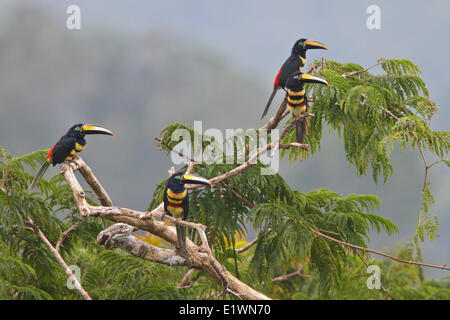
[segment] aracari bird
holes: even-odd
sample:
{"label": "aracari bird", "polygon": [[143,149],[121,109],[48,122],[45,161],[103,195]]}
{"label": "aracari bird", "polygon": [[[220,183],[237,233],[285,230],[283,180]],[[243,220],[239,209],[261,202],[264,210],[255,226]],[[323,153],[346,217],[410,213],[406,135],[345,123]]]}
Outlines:
{"label": "aracari bird", "polygon": [[[287,81],[285,87],[287,90],[287,105],[290,112],[294,118],[296,118],[308,111],[308,103],[307,98],[305,95],[305,83],[316,83],[323,84],[329,86],[328,82],[324,79],[318,76],[313,75],[309,74],[304,74],[300,72],[295,72]],[[295,129],[296,131],[296,139],[298,143],[304,143],[304,139],[307,134],[308,128],[308,119],[305,117],[303,117],[297,121]]]}
{"label": "aracari bird", "polygon": [[276,93],[280,89],[284,89],[286,82],[292,74],[296,72],[301,71],[306,62],[306,51],[309,49],[323,49],[328,50],[328,48],[323,44],[319,42],[305,39],[301,38],[295,42],[292,48],[291,54],[284,63],[279,70],[274,81],[273,90],[262,115],[261,120],[266,115],[273,99]]}
{"label": "aracari bird", "polygon": [[187,217],[189,209],[189,196],[188,191],[185,187],[185,184],[189,184],[208,185],[212,187],[211,182],[205,178],[189,174],[183,174],[182,172],[178,172],[169,177],[164,192],[164,211],[163,218],[166,213],[177,219],[176,223],[175,222],[177,233],[178,245],[181,250],[184,251],[186,246],[186,227],[179,225],[178,219],[185,220]]}
{"label": "aracari bird", "polygon": [[29,188],[29,192],[32,191],[39,180],[44,174],[51,163],[54,166],[65,161],[71,161],[72,157],[84,149],[86,144],[85,135],[90,134],[104,134],[114,136],[113,132],[99,125],[91,125],[75,124],[69,129],[65,135],[61,137],[58,141],[49,151],[46,157],[46,161],[37,173]]}

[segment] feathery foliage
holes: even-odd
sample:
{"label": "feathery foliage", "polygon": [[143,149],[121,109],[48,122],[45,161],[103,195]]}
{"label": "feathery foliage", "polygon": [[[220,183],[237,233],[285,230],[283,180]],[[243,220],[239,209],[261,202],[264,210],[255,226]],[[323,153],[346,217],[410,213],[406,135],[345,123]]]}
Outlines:
{"label": "feathery foliage", "polygon": [[[207,236],[215,257],[230,271],[257,290],[275,298],[292,299],[382,299],[388,296],[381,291],[368,290],[365,284],[367,277],[366,267],[352,249],[320,236],[316,232],[329,235],[338,240],[364,247],[368,245],[370,231],[385,232],[390,235],[398,231],[396,224],[374,212],[381,206],[381,199],[374,195],[340,195],[326,188],[321,188],[307,192],[291,189],[280,175],[260,175],[267,166],[258,161],[239,174],[221,181],[211,190],[199,188],[190,192],[190,209],[188,219],[207,226]],[[46,150],[41,150],[16,158],[0,147],[0,299],[80,299],[78,292],[68,288],[66,275],[28,223],[29,216],[54,246],[62,238],[61,254],[67,264],[77,266],[81,272],[80,282],[94,299],[216,299],[221,290],[218,284],[199,271],[193,272],[191,289],[176,289],[186,271],[185,267],[175,268],[148,262],[117,250],[107,251],[95,241],[97,234],[111,224],[98,218],[82,218],[76,208],[71,191],[60,175],[40,180],[34,193],[28,194],[27,189],[33,178],[27,171],[34,170],[44,163]],[[384,182],[394,173],[389,157],[395,145],[428,151],[448,166],[449,132],[430,130],[430,121],[438,110],[430,98],[419,68],[407,60],[379,59],[383,73],[373,74],[358,64],[329,61],[316,64],[315,73],[326,78],[330,84],[329,88],[318,85],[307,85],[307,93],[312,99],[309,132],[305,140],[310,146],[309,151],[292,148],[281,152],[293,161],[302,160],[319,150],[324,126],[337,131],[344,144],[347,158],[360,176],[371,172],[375,183],[381,177]],[[203,163],[194,165],[194,173],[206,177],[215,177],[236,168],[250,157],[255,146],[260,147],[271,141],[259,141],[258,130],[236,132],[224,141],[196,132],[194,127],[176,123],[163,129],[158,147],[167,154],[174,149],[184,154],[186,162],[203,154]],[[364,258],[381,267],[384,284],[396,299],[449,299],[450,287],[446,281],[425,281],[420,267]],[[415,242],[396,249],[395,255],[407,260],[421,260],[417,239],[423,240],[425,232],[431,240],[438,233],[438,221],[428,210],[434,201],[426,177],[422,193],[423,200]],[[248,243],[244,240],[250,227],[258,233],[256,245],[241,253],[234,251]],[[153,209],[163,201],[165,179],[156,186],[149,209]],[[296,141],[292,130],[283,139],[282,144]],[[180,137],[187,134],[187,145],[179,149]],[[63,232],[76,223],[77,227],[63,239]],[[195,230],[190,230],[193,241],[200,242]],[[95,204],[92,193],[87,192],[88,202]],[[139,236],[142,241],[154,241],[153,237]],[[222,152],[224,145],[234,153]],[[166,242],[156,241],[159,246],[168,246]],[[297,270],[294,276],[285,276]]]}
{"label": "feathery foliage", "polygon": [[[322,230],[339,240],[366,247],[369,240],[369,231],[385,232],[389,235],[399,230],[389,219],[373,213],[381,204],[381,199],[372,195],[355,195],[342,196],[324,188],[304,193],[290,188],[278,174],[263,176],[259,171],[265,166],[259,162],[239,174],[217,184],[213,191],[198,189],[192,191],[189,219],[206,225],[212,248],[223,263],[235,258],[230,249],[236,245],[235,237],[241,238],[245,236],[248,224],[258,230],[260,239],[250,255],[246,258],[249,268],[248,276],[259,281],[271,281],[276,275],[286,273],[294,261],[303,263],[320,278],[320,291],[338,285],[350,251],[339,244],[317,236],[312,230]],[[325,126],[337,131],[343,141],[348,161],[355,167],[357,175],[366,175],[370,170],[375,183],[381,177],[385,183],[394,171],[389,157],[396,143],[404,150],[408,145],[416,150],[418,146],[431,152],[445,163],[449,145],[449,133],[430,130],[430,122],[438,109],[431,100],[419,68],[408,60],[379,59],[378,64],[384,73],[372,74],[361,66],[353,63],[344,64],[332,61],[316,62],[315,73],[327,79],[330,84],[329,88],[319,85],[307,85],[307,94],[314,100],[309,109],[315,116],[310,119],[310,129],[305,141],[310,145],[309,150],[293,148],[282,150],[282,155],[288,155],[291,161],[301,160],[320,150],[320,140]],[[174,149],[184,154],[186,162],[224,143],[197,132],[194,140],[194,127],[176,123],[168,126],[161,133],[160,149],[168,154]],[[234,151],[234,164],[223,163],[222,159],[228,159],[225,152],[216,151],[216,160],[207,164],[195,164],[195,173],[205,177],[214,177],[232,170],[249,158],[253,136],[237,134],[225,141],[224,145]],[[149,210],[155,208],[162,200],[166,181],[162,181],[156,188]],[[437,221],[423,214],[424,225],[431,240],[437,232]],[[423,212],[427,212],[433,200],[428,188],[424,188]],[[178,128],[187,132],[188,143],[180,149],[180,140],[176,139]],[[295,134],[293,130],[283,138],[282,143],[295,142]],[[190,236],[196,239],[194,230]],[[285,126],[291,122],[287,119]]]}
{"label": "feathery foliage", "polygon": [[[446,131],[433,131],[430,127],[432,119],[439,109],[430,99],[428,90],[422,78],[422,73],[418,67],[409,60],[387,59],[379,59],[378,64],[385,73],[372,74],[361,66],[353,63],[344,64],[327,60],[323,65],[317,60],[315,72],[328,80],[330,87],[312,85],[307,87],[307,92],[313,101],[309,109],[315,116],[310,119],[310,127],[306,141],[310,146],[310,151],[295,149],[283,150],[282,154],[288,153],[290,160],[303,159],[320,149],[320,142],[324,125],[336,130],[343,139],[346,156],[350,164],[354,166],[358,175],[366,174],[370,168],[375,182],[382,176],[384,183],[394,173],[390,160],[390,154],[397,143],[403,151],[408,145],[422,154],[427,150],[441,161],[447,161],[446,157],[450,146],[450,133]],[[438,218],[430,214],[428,208],[434,202],[426,180],[422,192],[422,206],[415,236],[424,241],[425,231],[432,241],[436,236],[438,231]],[[295,141],[294,133],[285,137],[284,142]]]}

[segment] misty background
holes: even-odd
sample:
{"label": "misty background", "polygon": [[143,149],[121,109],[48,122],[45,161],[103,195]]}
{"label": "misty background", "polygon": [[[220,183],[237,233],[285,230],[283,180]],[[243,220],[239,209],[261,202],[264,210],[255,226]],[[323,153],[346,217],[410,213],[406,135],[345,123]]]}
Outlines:
{"label": "misty background", "polygon": [[[51,147],[72,124],[81,122],[105,125],[116,133],[116,137],[92,136],[87,138],[89,146],[82,155],[105,187],[117,206],[146,211],[156,184],[167,177],[167,171],[172,165],[169,157],[159,151],[154,140],[163,128],[174,122],[193,124],[194,120],[203,120],[203,128],[259,128],[264,122],[259,119],[271,91],[276,72],[287,57],[295,40],[303,37],[325,43],[330,50],[310,50],[307,55],[308,63],[323,57],[340,62],[354,62],[369,68],[380,58],[410,59],[421,68],[432,99],[441,109],[432,123],[433,130],[447,130],[450,118],[449,59],[450,42],[447,32],[450,28],[449,1],[412,2],[408,1],[248,1],[74,1],[41,1],[3,0],[0,4],[0,144],[15,156]],[[400,233],[393,236],[372,232],[370,248],[386,250],[413,237],[420,207],[424,168],[418,152],[396,150],[392,155],[394,174],[386,184],[375,185],[370,175],[361,177],[347,164],[343,144],[335,134],[324,131],[321,151],[302,163],[282,160],[280,173],[290,186],[304,192],[320,187],[326,187],[343,195],[351,193],[375,194],[383,200],[382,208],[375,213],[389,218],[399,226]],[[434,242],[426,241],[421,245],[425,262],[435,264],[450,263],[449,170],[441,165],[430,170],[431,189],[436,201],[430,212],[440,217],[439,238]],[[66,9],[71,3],[81,7],[81,30],[67,30],[66,25]],[[366,26],[366,7],[376,3],[381,9],[381,30],[369,30]],[[424,269],[428,279],[449,276],[448,271]],[[269,112],[274,113],[283,96],[279,92]],[[59,171],[54,167],[46,175],[46,179]]]}

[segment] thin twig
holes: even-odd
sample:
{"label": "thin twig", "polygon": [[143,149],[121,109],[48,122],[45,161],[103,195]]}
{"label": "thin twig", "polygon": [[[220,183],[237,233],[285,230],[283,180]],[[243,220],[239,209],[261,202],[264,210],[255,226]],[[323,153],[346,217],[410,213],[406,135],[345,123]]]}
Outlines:
{"label": "thin twig", "polygon": [[280,144],[279,147],[281,149],[300,148],[299,149],[309,150],[309,145],[307,144],[303,144],[295,142],[287,144]]}
{"label": "thin twig", "polygon": [[303,274],[302,273],[303,269],[303,265],[299,265],[301,266],[295,271],[291,273],[284,275],[279,276],[272,279],[272,282],[277,282],[286,281],[293,277],[297,276],[304,277],[302,278],[309,277]]}
{"label": "thin twig", "polygon": [[230,189],[234,196],[239,200],[244,203],[247,207],[252,208],[254,207],[254,205],[253,203],[242,196],[235,190],[232,188]]}
{"label": "thin twig", "polygon": [[62,233],[60,238],[57,242],[55,246],[55,249],[58,253],[63,242],[68,236],[70,232],[77,228],[80,224],[81,223],[77,223],[72,225],[69,228],[63,232]]}
{"label": "thin twig", "polygon": [[344,72],[341,76],[345,78],[346,78],[353,75],[357,75],[363,73],[364,73],[377,66],[385,63],[387,61],[382,60],[381,61],[363,70],[359,70],[345,73]]}
{"label": "thin twig", "polygon": [[[193,169],[193,165],[195,163],[195,159],[186,155],[185,156],[182,152],[174,150],[174,149],[165,143],[163,141],[160,137],[155,136],[154,138],[157,142],[158,148],[162,151],[161,145],[162,145],[166,146],[169,150],[169,151],[177,153],[179,156],[185,159],[187,165],[189,162],[189,166],[191,166],[191,164]],[[191,170],[192,172],[192,169]]]}
{"label": "thin twig", "polygon": [[231,294],[240,300],[243,300],[240,294],[237,293],[228,288],[227,287],[227,292]]}
{"label": "thin twig", "polygon": [[189,278],[196,269],[194,268],[190,268],[192,269],[189,269],[182,279],[180,283],[178,284],[177,288],[179,288],[184,289],[189,288],[193,286],[193,282],[189,282]]}
{"label": "thin twig", "polygon": [[366,252],[374,253],[375,254],[403,263],[416,265],[426,267],[441,269],[450,271],[450,267],[446,267],[446,264],[441,266],[437,265],[423,263],[410,260],[406,260],[384,253],[376,250],[363,247],[356,245],[340,240],[334,238],[330,236],[326,235],[315,229],[311,227],[309,227],[316,235],[341,244],[346,246]]}
{"label": "thin twig", "polygon": [[250,242],[243,247],[235,250],[236,252],[240,253],[244,252],[248,250],[253,246],[261,239],[273,230],[270,228],[269,227],[266,231]]}
{"label": "thin twig", "polygon": [[[422,196],[425,192],[427,187],[428,171],[431,167],[440,162],[441,162],[445,161],[443,159],[436,161],[433,163],[429,165],[424,153],[424,151],[417,136],[414,131],[410,123],[406,122],[407,128],[408,126],[409,132],[415,141],[424,164],[424,176],[422,188]],[[423,206],[422,204],[419,214],[417,227],[421,225],[424,212],[425,211]],[[399,118],[392,113],[392,112],[387,109],[383,107],[380,107],[384,112],[397,121],[399,121]]]}
{"label": "thin twig", "polygon": [[[392,300],[396,300],[384,287],[381,282],[376,276],[375,278],[378,282],[383,292],[389,296]],[[369,266],[367,263],[360,254],[356,251],[356,254],[362,261],[366,266],[366,267],[370,267]]]}
{"label": "thin twig", "polygon": [[[292,124],[293,125],[295,124],[302,119],[305,118],[312,116],[314,116],[314,114],[306,112],[297,117],[292,119],[290,125]],[[272,145],[268,148],[272,149],[273,148],[271,155],[271,157],[274,157],[275,154],[278,149],[279,148],[280,148],[282,144],[278,143],[281,141],[282,137],[281,135],[277,142],[273,147]],[[292,144],[288,144],[282,145],[288,148],[290,148],[291,146],[296,146],[303,149],[308,149],[309,147],[308,145],[297,143],[292,143]],[[288,131],[284,131],[282,132],[286,132]],[[284,133],[283,136],[285,135]]]}
{"label": "thin twig", "polygon": [[237,167],[223,174],[210,179],[210,182],[214,185],[222,181],[231,177],[235,176],[243,171],[256,164],[256,160],[259,155],[266,151],[270,148],[272,148],[278,144],[281,140],[294,125],[296,123],[295,119],[285,127],[278,138],[274,141],[258,149],[249,159],[249,160]]}
{"label": "thin twig", "polygon": [[[311,65],[311,66],[306,72],[306,74],[311,74],[311,73],[316,71],[316,70],[319,66],[320,65],[316,63],[316,64]],[[323,69],[323,65],[322,63],[322,67]]]}
{"label": "thin twig", "polygon": [[450,158],[445,158],[447,159],[441,159],[434,162],[429,165],[428,168],[430,168],[437,164],[441,163],[445,161],[450,161]]}

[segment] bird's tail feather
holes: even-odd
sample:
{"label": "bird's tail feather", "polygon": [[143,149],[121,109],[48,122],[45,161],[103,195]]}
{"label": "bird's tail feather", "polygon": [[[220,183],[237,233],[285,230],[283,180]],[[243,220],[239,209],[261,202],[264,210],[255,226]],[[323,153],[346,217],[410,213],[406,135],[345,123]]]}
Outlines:
{"label": "bird's tail feather", "polygon": [[31,193],[36,185],[40,179],[44,174],[48,168],[50,163],[49,162],[45,162],[42,166],[37,173],[30,186],[29,187],[28,192]]}
{"label": "bird's tail feather", "polygon": [[308,127],[309,125],[308,120],[307,118],[303,118],[299,120],[298,120],[295,127],[296,133],[296,138],[297,142],[303,144],[304,142],[305,136],[307,135],[308,131]]}
{"label": "bird's tail feather", "polygon": [[277,87],[274,87],[274,88],[269,99],[267,103],[264,111],[261,118],[262,120],[265,117],[272,102],[277,91]]}

